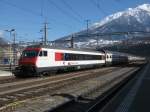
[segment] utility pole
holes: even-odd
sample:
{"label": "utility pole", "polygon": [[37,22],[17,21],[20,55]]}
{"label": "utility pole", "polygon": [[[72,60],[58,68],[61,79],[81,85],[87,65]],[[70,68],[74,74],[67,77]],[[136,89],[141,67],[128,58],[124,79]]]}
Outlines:
{"label": "utility pole", "polygon": [[47,39],[48,31],[47,33],[48,27],[47,28],[48,24],[46,21],[44,24],[44,45],[47,45]]}
{"label": "utility pole", "polygon": [[88,19],[86,20],[87,30],[87,36],[89,32],[89,24],[90,20]]}
{"label": "utility pole", "polygon": [[14,29],[13,38],[13,63],[15,67],[16,61],[16,56],[17,58],[16,54],[17,56],[16,51],[16,33]]}
{"label": "utility pole", "polygon": [[15,66],[15,60],[14,62],[15,58],[15,39],[16,41],[15,36],[16,36],[15,33],[15,29],[10,29],[12,30],[5,30],[5,31],[10,33],[10,40],[11,38],[12,32],[14,32],[14,35],[12,47],[10,42],[10,44],[9,48],[10,46],[9,50],[10,54],[8,55],[10,55],[9,59],[10,61],[10,70],[11,68],[11,62],[12,64],[11,60],[12,62],[11,57],[11,46],[13,49],[13,62]]}
{"label": "utility pole", "polygon": [[71,48],[74,48],[74,37],[73,34],[70,40],[71,46]]}
{"label": "utility pole", "polygon": [[96,35],[96,36],[97,48],[99,47],[99,42],[98,35]]}
{"label": "utility pole", "polygon": [[74,35],[72,34],[71,38],[67,40],[64,40],[70,43],[70,47],[68,48],[74,48]]}

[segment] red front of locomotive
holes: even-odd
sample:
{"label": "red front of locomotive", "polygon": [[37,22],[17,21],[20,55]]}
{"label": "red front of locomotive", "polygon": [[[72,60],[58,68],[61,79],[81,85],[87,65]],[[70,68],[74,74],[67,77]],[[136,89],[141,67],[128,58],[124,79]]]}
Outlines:
{"label": "red front of locomotive", "polygon": [[40,48],[26,48],[22,53],[22,54],[19,60],[19,66],[26,65],[24,66],[28,65],[27,66],[29,65],[36,66],[36,62],[38,55],[40,51]]}
{"label": "red front of locomotive", "polygon": [[39,53],[41,49],[42,48],[26,48],[22,53],[22,54],[19,60],[19,66],[15,69],[15,73],[14,73],[16,76],[21,75],[21,76],[25,75],[26,76],[30,75],[32,76],[33,74],[37,75],[37,69],[36,64]]}

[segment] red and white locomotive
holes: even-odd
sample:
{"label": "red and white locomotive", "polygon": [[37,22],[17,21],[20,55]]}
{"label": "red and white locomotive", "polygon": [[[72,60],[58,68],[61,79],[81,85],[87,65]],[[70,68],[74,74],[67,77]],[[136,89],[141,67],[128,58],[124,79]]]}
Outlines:
{"label": "red and white locomotive", "polygon": [[66,49],[48,47],[48,46],[39,45],[35,45],[33,46],[29,46],[23,50],[23,51],[18,63],[18,68],[17,66],[14,72],[14,75],[20,77],[18,76],[27,75],[33,75],[37,76],[40,75],[47,74],[52,71],[63,70],[61,69],[72,68],[78,69],[83,68],[87,68],[95,66],[109,65],[113,64],[126,63],[128,62],[128,56],[121,53],[117,53],[98,51],[94,51],[84,50],[65,48]]}
{"label": "red and white locomotive", "polygon": [[105,55],[103,52],[87,51],[72,49],[59,49],[45,46],[39,45],[37,46],[29,46],[23,51],[21,56],[19,60],[19,65],[14,72],[14,73],[16,76],[23,75],[39,75],[48,73],[52,71],[53,70],[57,70],[64,69],[70,67],[75,67],[79,69],[80,68],[87,67],[91,67],[95,65],[104,65],[105,61]]}

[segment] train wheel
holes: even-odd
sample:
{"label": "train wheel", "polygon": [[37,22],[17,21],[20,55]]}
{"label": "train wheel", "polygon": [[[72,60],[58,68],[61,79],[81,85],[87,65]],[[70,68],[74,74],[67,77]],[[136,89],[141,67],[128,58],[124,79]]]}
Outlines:
{"label": "train wheel", "polygon": [[45,76],[42,74],[44,73],[38,73],[34,76],[41,77]]}

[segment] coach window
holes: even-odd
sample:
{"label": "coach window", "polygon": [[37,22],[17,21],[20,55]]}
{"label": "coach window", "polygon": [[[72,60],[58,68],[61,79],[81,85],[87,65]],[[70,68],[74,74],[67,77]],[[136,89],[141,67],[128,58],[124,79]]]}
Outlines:
{"label": "coach window", "polygon": [[66,61],[70,60],[69,59],[69,57],[68,53],[65,53],[64,56]]}
{"label": "coach window", "polygon": [[109,58],[108,54],[107,56],[107,60]]}
{"label": "coach window", "polygon": [[105,60],[105,56],[101,56],[103,57],[100,59]]}
{"label": "coach window", "polygon": [[47,51],[43,51],[43,55],[46,56],[47,56]]}

